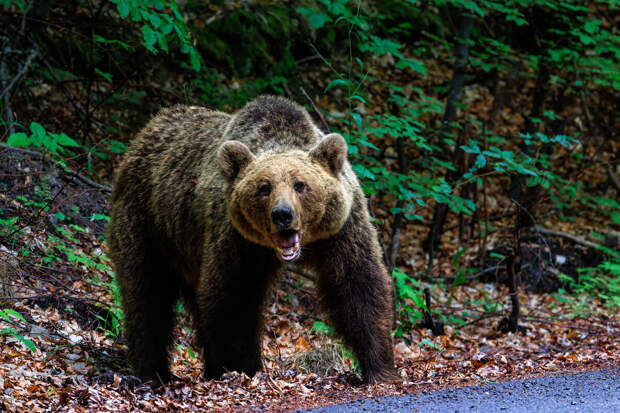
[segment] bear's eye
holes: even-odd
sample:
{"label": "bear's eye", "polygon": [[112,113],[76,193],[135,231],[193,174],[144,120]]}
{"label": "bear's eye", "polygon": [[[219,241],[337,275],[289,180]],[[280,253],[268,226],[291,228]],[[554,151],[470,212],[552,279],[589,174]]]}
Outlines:
{"label": "bear's eye", "polygon": [[303,193],[307,188],[307,186],[304,182],[300,181],[295,182],[295,183],[293,187],[295,191],[299,193]]}
{"label": "bear's eye", "polygon": [[272,190],[270,183],[266,182],[268,183],[264,183],[259,186],[258,191],[259,195],[262,196],[266,197],[267,196],[271,193],[271,188]]}

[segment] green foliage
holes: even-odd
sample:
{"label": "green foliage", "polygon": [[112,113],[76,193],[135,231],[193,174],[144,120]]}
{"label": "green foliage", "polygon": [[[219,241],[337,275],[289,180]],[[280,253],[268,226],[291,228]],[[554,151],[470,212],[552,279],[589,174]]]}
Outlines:
{"label": "green foliage", "polygon": [[441,352],[441,351],[445,350],[444,349],[432,342],[430,338],[423,338],[418,344],[418,346],[423,347],[430,347]]}
{"label": "green foliage", "polygon": [[397,295],[396,309],[399,316],[399,324],[396,331],[396,336],[402,337],[403,333],[416,325],[420,321],[425,317],[423,311],[428,311],[424,298],[424,292],[421,283],[413,278],[397,267],[395,267],[392,274]]}
{"label": "green foliage", "polygon": [[[401,46],[398,42],[367,34],[371,27],[368,15],[363,14],[359,6],[355,12],[348,10],[345,2],[331,2],[321,1],[322,9],[298,8],[299,12],[307,16],[316,29],[321,28],[327,22],[348,24],[350,34],[349,39],[350,57],[348,73],[341,73],[334,69],[336,77],[326,88],[338,87],[346,90],[349,103],[349,117],[342,122],[347,131],[344,135],[347,140],[352,157],[358,161],[353,167],[361,179],[367,193],[388,193],[403,204],[398,208],[392,208],[390,212],[403,215],[406,219],[423,219],[417,211],[424,207],[429,200],[447,204],[453,212],[470,214],[477,207],[472,201],[459,196],[457,188],[470,181],[479,182],[478,174],[487,174],[490,167],[495,173],[508,175],[512,173],[526,174],[535,179],[529,179],[528,184],[549,187],[549,180],[554,177],[547,169],[550,164],[541,157],[535,157],[492,145],[487,149],[482,149],[478,141],[471,139],[468,145],[460,146],[464,151],[477,154],[476,162],[460,181],[453,184],[446,183],[442,172],[445,168],[454,169],[455,165],[441,158],[445,147],[432,141],[432,133],[420,119],[441,113],[441,104],[418,88],[407,92],[393,85],[382,85],[392,91],[388,100],[391,110],[384,114],[374,115],[365,120],[360,112],[352,107],[354,102],[364,104],[363,87],[368,78],[362,60],[351,53],[356,50],[376,58],[389,54],[395,58],[395,68],[404,70],[410,69],[422,75],[426,73],[423,66],[416,65],[416,61],[406,57],[400,52]],[[395,171],[380,157],[381,149],[370,142],[373,137],[386,141],[386,147],[393,146],[394,140],[407,139],[407,147],[425,155],[423,165],[426,173],[420,173],[409,167],[405,170]],[[550,137],[537,132],[534,136],[522,135],[524,142],[529,145],[551,142],[566,146],[575,143],[575,139],[562,135]],[[485,13],[472,3],[463,3],[458,5],[483,15]],[[508,147],[508,142],[500,137],[487,137],[490,142],[495,141]],[[495,47],[506,51],[506,47],[496,42]],[[366,121],[376,126],[364,127]]]}
{"label": "green foliage", "polygon": [[459,263],[459,259],[464,252],[465,252],[465,248],[460,248],[454,256],[452,262],[454,270],[455,276],[453,282],[453,286],[461,285],[465,283],[467,279],[467,274],[475,273],[476,270],[472,268],[463,268]]}
{"label": "green foliage", "polygon": [[[128,146],[124,143],[116,140],[110,139],[104,139],[103,141],[102,139],[102,144],[107,145],[109,149],[109,151],[115,154],[123,154],[128,150]],[[105,155],[101,154],[103,155],[98,155],[101,157],[106,160]]]}
{"label": "green foliage", "polygon": [[19,11],[23,13],[26,9],[28,5],[28,1],[24,0],[0,0],[0,6],[6,8],[11,8],[12,6],[16,6]]}
{"label": "green foliage", "polygon": [[[384,30],[387,20],[402,29],[390,7],[377,6],[372,15],[358,2],[319,0],[296,8],[297,12],[306,17],[312,30],[326,34],[327,38],[334,39],[343,31],[346,35],[348,62],[345,72],[321,55],[324,62],[334,75],[323,92],[339,89],[343,91],[348,103],[347,117],[340,119],[355,170],[362,182],[365,193],[382,195],[389,194],[395,203],[389,212],[402,215],[406,220],[423,220],[419,211],[434,203],[444,203],[455,213],[471,214],[478,207],[473,201],[460,195],[460,188],[466,184],[482,185],[482,178],[495,175],[525,175],[527,186],[539,186],[560,202],[567,202],[562,193],[566,188],[547,155],[549,146],[572,150],[580,142],[572,136],[539,132],[521,134],[517,139],[495,135],[487,131],[481,121],[475,118],[468,119],[479,135],[471,134],[457,147],[474,159],[471,165],[456,182],[446,182],[445,171],[460,168],[453,160],[446,159],[445,149],[458,145],[451,131],[438,134],[436,129],[424,119],[435,118],[442,113],[443,105],[420,88],[404,89],[393,84],[381,82],[379,88],[389,90],[385,112],[368,116],[363,109],[367,103],[366,88],[378,81],[369,76],[369,65],[376,64],[377,59],[388,56],[392,59],[391,71],[407,71],[413,78],[426,75],[426,67],[414,57],[416,53],[422,57],[431,50],[422,43],[405,48],[397,38],[404,32],[400,30]],[[508,43],[503,35],[490,37],[475,31],[471,42],[472,66],[486,72],[513,71],[524,59],[537,71],[541,63],[566,65],[567,60],[550,58],[545,52],[557,44],[555,37],[545,34],[545,46],[538,55],[517,49],[522,45]],[[529,9],[541,6],[550,7],[563,19],[564,14],[583,13],[583,9],[569,7],[565,2],[557,7],[543,1],[529,1],[506,5],[492,2],[436,1],[434,6],[441,7],[449,4],[461,14],[473,12],[477,16],[502,15],[511,24],[521,27],[529,25]],[[399,334],[420,320],[425,305],[421,285],[396,267],[394,273],[400,319]],[[474,271],[459,267],[457,254],[454,264],[455,274],[454,286],[464,283],[468,272]],[[561,119],[552,110],[542,113],[544,119],[531,119],[541,125]],[[405,13],[421,13],[420,8],[406,6]],[[415,164],[410,161],[411,152],[418,154],[419,161]],[[598,24],[589,22],[588,32],[595,32]],[[461,124],[452,124],[449,129],[462,129]],[[481,303],[486,308],[494,307],[492,303]],[[581,56],[586,51],[581,49],[574,56]],[[575,60],[571,58],[571,68],[575,67]],[[520,151],[519,146],[531,149]],[[462,102],[456,102],[463,109]]]}
{"label": "green foliage", "polygon": [[311,331],[313,332],[317,332],[321,334],[324,334],[330,337],[334,335],[334,329],[327,325],[322,321],[315,321],[313,324]]}
{"label": "green foliage", "polygon": [[[96,15],[102,20],[96,22],[97,31],[91,32],[85,37],[78,32],[62,33],[60,37],[76,55],[78,62],[82,59],[89,72],[85,76],[92,77],[95,82],[104,81],[110,84],[118,83],[116,76],[121,75],[126,78],[120,82],[127,82],[127,63],[134,67],[133,56],[140,51],[135,40],[152,54],[171,54],[170,60],[181,66],[186,65],[183,61],[176,62],[177,50],[185,56],[192,70],[199,73],[203,67],[202,60],[177,1],[161,0],[138,1],[134,0],[110,0],[102,2]],[[54,155],[68,156],[67,148],[75,148],[75,152],[88,151],[89,159],[91,154],[103,159],[109,159],[110,154],[120,154],[126,152],[126,144],[115,139],[105,139],[99,145],[89,148],[92,143],[86,136],[76,140],[63,133],[48,133],[40,123],[31,122],[30,133],[18,132],[8,136],[7,145],[40,148]],[[88,86],[88,104],[72,102],[76,97],[70,97],[73,105],[86,112],[87,117],[91,116],[90,95],[95,95],[94,110],[105,105],[114,109],[124,106],[140,104],[146,92],[119,88],[113,89],[109,93],[107,87],[94,89]],[[47,62],[45,71],[38,68],[34,73],[42,73],[46,85],[66,81],[80,83],[81,77],[63,68],[54,68]],[[26,14],[29,3],[21,0],[2,0],[0,7]],[[44,51],[49,47],[55,50],[54,37],[58,34],[56,25],[51,24],[49,41],[36,45]],[[105,125],[108,130],[118,133],[124,119],[117,119],[116,125]],[[92,6],[79,1],[75,8],[81,12]],[[35,58],[33,67],[39,63]],[[87,168],[92,171],[90,163]],[[35,79],[34,86],[39,82]],[[88,17],[94,19],[94,14]],[[112,59],[115,63],[110,65]]]}
{"label": "green foliage", "polygon": [[[195,359],[196,357],[194,350],[191,347],[182,345],[181,344],[177,344],[176,346],[177,350],[184,352],[185,352],[185,350],[191,359]],[[183,362],[189,365],[189,364],[190,363],[185,360],[183,360]]]}
{"label": "green foliage", "polygon": [[10,135],[7,140],[7,144],[10,146],[19,147],[32,147],[44,149],[55,155],[60,155],[68,147],[77,147],[80,145],[74,140],[63,133],[52,133],[47,131],[43,126],[36,122],[32,122],[30,125],[30,134],[19,132]]}
{"label": "green foliage", "polygon": [[[401,69],[409,69],[422,74],[427,74],[423,63],[407,56],[402,51],[403,45],[396,41],[378,36],[371,31],[373,17],[381,20],[382,16],[372,16],[366,8],[362,7],[361,1],[350,2],[346,0],[321,0],[312,7],[297,7],[297,12],[307,17],[310,26],[315,30],[323,28],[326,23],[333,23],[329,29],[333,30],[339,25],[345,25],[348,37],[349,55],[352,59],[353,48],[362,53],[368,53],[378,57],[389,55],[396,59],[396,68]],[[346,80],[351,81],[351,67],[348,78],[345,74],[340,74],[341,85],[349,85]],[[359,58],[355,61],[361,65],[360,69],[364,69],[362,62]],[[351,42],[354,36],[357,41],[355,45]],[[335,36],[332,30],[330,37]],[[356,93],[349,93],[350,97]]]}
{"label": "green foliage", "polygon": [[[208,56],[211,66],[210,70],[217,70],[230,78],[246,78],[251,81],[256,81],[261,78],[266,80],[274,76],[285,74],[291,77],[295,68],[294,58],[291,51],[299,31],[296,15],[287,3],[269,2],[269,4],[254,3],[241,5],[225,4],[220,5],[225,14],[225,18],[213,18],[206,24],[197,24],[191,27],[198,48],[204,56]],[[189,13],[204,13],[208,5],[202,2],[188,2],[185,9]]]}
{"label": "green foliage", "polygon": [[228,90],[221,88],[217,83],[221,81],[219,73],[212,69],[208,68],[202,71],[188,84],[185,90],[186,95],[185,101],[199,100],[208,106],[220,108],[224,110],[229,110],[243,106],[246,102],[259,95],[265,93],[276,93],[282,95],[284,92],[282,85],[287,82],[286,78],[277,74],[285,72],[283,65],[274,65],[271,74],[264,78],[260,78],[247,80],[237,88],[232,88]]}
{"label": "green foliage", "polygon": [[74,224],[64,225],[58,226],[54,229],[62,236],[62,238],[49,234],[47,239],[53,244],[53,249],[45,248],[43,260],[46,261],[68,262],[77,265],[81,265],[88,269],[92,269],[109,273],[112,273],[106,262],[105,256],[99,251],[94,251],[91,253],[84,252],[80,245],[79,235],[75,232],[85,232],[86,230]]}
{"label": "green foliage", "polygon": [[[578,296],[585,295],[593,297],[597,297],[605,302],[607,306],[613,309],[620,309],[620,253],[610,251],[608,258],[595,267],[583,268],[579,268],[577,279],[564,274],[559,274],[560,281],[563,281],[573,294]],[[573,304],[574,308],[578,309],[580,300],[570,299],[561,296],[567,294],[566,290],[561,290],[557,296],[563,301],[568,301]]]}
{"label": "green foliage", "polygon": [[18,229],[17,222],[19,218],[19,217],[15,216],[14,217],[10,217],[5,219],[0,219],[0,236],[5,237],[15,233]]}
{"label": "green foliage", "polygon": [[117,340],[122,331],[124,315],[122,310],[121,301],[120,289],[114,272],[108,269],[108,274],[112,277],[111,281],[103,284],[113,298],[112,303],[105,308],[108,312],[108,317],[104,318],[101,316],[97,316],[103,323],[98,327],[104,332],[105,336]]}
{"label": "green foliage", "polygon": [[[321,321],[315,321],[311,331],[331,337],[335,337],[335,332],[333,328],[327,325]],[[340,343],[337,343],[341,350],[344,357],[350,360],[354,371],[361,374],[361,369],[358,361],[354,354],[345,346]]]}
{"label": "green foliage", "polygon": [[[189,29],[186,24],[176,1],[156,0],[139,1],[135,0],[108,0],[115,5],[122,20],[128,19],[141,25],[142,45],[153,54],[157,54],[160,50],[165,53],[169,53],[169,38],[175,38],[181,43],[181,52],[189,56],[191,67],[198,72],[201,68],[201,58],[191,38]],[[125,49],[129,48],[128,44],[116,39],[108,40],[99,35],[95,35],[94,40],[99,43],[108,44],[117,44]],[[105,73],[101,76],[107,77]]]}
{"label": "green foliage", "polygon": [[[27,348],[34,352],[36,351],[36,347],[33,341],[27,338],[20,334],[16,328],[12,327],[7,327],[0,330],[0,335],[12,337],[18,340],[24,344]],[[8,308],[0,309],[0,318],[8,323],[13,325],[17,322],[22,322],[26,324],[28,323],[23,316],[15,310]]]}
{"label": "green foliage", "polygon": [[117,281],[115,273],[107,265],[107,258],[101,253],[99,253],[89,259],[81,254],[77,254],[78,258],[81,255],[82,261],[87,267],[103,271],[108,274],[110,278],[110,282],[103,282],[98,276],[90,279],[89,281],[94,284],[103,286],[108,292],[112,298],[112,302],[108,305],[98,304],[106,310],[105,317],[101,315],[96,316],[101,322],[97,327],[102,331],[106,337],[116,340],[119,338],[123,328],[123,322],[124,316],[121,304],[120,288]]}

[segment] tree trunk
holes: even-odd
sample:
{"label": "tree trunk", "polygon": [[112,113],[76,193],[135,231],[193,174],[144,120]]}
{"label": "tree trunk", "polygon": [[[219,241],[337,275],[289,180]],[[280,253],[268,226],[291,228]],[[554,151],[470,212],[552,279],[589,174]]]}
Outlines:
{"label": "tree trunk", "polygon": [[[473,16],[469,14],[463,14],[460,23],[459,43],[456,49],[456,60],[447,100],[440,135],[441,143],[443,146],[443,140],[450,135],[452,124],[456,119],[457,103],[459,100],[464,82],[465,68],[467,63],[469,51],[469,43],[473,22]],[[423,243],[423,247],[425,251],[429,252],[430,257],[434,257],[434,252],[439,244],[448,209],[448,204],[439,203],[435,206],[433,217],[427,238]],[[446,174],[446,181],[451,185],[458,177],[458,171],[456,170],[448,170]],[[462,156],[462,151],[457,144],[454,150],[452,158],[455,159],[458,155]]]}
{"label": "tree trunk", "polygon": [[[518,211],[518,221],[523,229],[536,225],[535,216],[533,209],[537,202],[539,197],[539,187],[524,187],[526,177],[516,173],[512,173],[508,193],[510,198],[517,203]],[[544,60],[541,64],[536,83],[534,92],[532,108],[526,122],[526,133],[531,134],[536,131],[536,125],[532,120],[540,117],[543,112],[544,104],[548,90],[548,82],[550,78],[550,73]],[[532,146],[523,144],[520,149],[527,154],[531,156]]]}
{"label": "tree trunk", "polygon": [[518,329],[518,322],[520,315],[520,306],[518,293],[520,269],[520,252],[512,252],[507,258],[507,268],[509,288],[511,303],[511,312],[506,325],[505,332],[516,332]]}
{"label": "tree trunk", "polygon": [[0,305],[6,305],[7,301],[14,297],[15,295],[13,280],[17,275],[18,262],[16,257],[11,254],[5,247],[0,244]]}
{"label": "tree trunk", "polygon": [[[402,210],[405,206],[405,200],[399,198],[395,206],[398,210],[393,222],[391,238],[390,252],[391,266],[395,267],[400,243],[400,234],[403,223],[404,217]],[[397,140],[397,148],[398,162],[400,173],[404,175],[408,174],[408,162],[405,153],[405,138],[402,137]]]}

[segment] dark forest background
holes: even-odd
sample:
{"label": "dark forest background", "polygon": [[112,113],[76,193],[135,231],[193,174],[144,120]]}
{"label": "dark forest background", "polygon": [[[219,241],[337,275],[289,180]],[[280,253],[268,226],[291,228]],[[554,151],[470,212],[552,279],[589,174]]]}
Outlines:
{"label": "dark forest background", "polygon": [[[232,112],[259,94],[284,95],[307,107],[321,129],[342,133],[349,145],[349,156],[369,198],[387,264],[394,275],[398,317],[394,333],[408,345],[422,341],[414,332],[426,327],[439,337],[447,326],[456,331],[486,318],[495,319],[494,332],[524,332],[522,304],[533,294],[547,294],[551,309],[559,305],[571,318],[616,317],[620,301],[620,204],[618,116],[620,42],[618,6],[615,1],[480,0],[384,1],[311,0],[307,1],[84,0],[76,1],[0,0],[0,267],[5,299],[0,315],[8,323],[2,334],[35,349],[37,341],[23,331],[29,308],[24,291],[70,297],[89,296],[88,288],[101,288],[101,301],[84,304],[99,317],[99,328],[122,345],[121,320],[113,274],[106,259],[103,234],[114,167],[139,129],[162,107],[184,102]],[[300,288],[313,276],[292,270],[285,282]],[[314,322],[314,331],[330,332],[321,320]],[[297,299],[294,292],[287,292],[290,303]]]}

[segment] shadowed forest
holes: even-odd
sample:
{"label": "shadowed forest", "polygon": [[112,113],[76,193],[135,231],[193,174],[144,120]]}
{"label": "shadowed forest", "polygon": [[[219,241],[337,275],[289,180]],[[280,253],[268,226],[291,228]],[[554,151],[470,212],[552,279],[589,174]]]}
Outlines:
{"label": "shadowed forest", "polygon": [[[619,173],[620,15],[615,1],[541,0],[382,0],[235,1],[103,0],[0,0],[0,411],[287,411],[365,398],[620,366],[620,186]],[[263,369],[253,377],[233,371],[209,382],[202,377],[202,360],[188,314],[179,303],[172,362],[172,383],[148,383],[135,377],[127,360],[119,291],[107,253],[105,236],[114,171],[136,134],[160,109],[177,104],[197,105],[233,113],[255,97],[266,94],[284,96],[306,107],[321,131],[341,133],[348,145],[348,157],[362,185],[394,286],[396,320],[393,332],[395,361],[402,383],[362,385],[357,360],[333,329],[318,302],[314,275],[292,264],[282,273],[268,300],[263,341]]]}

